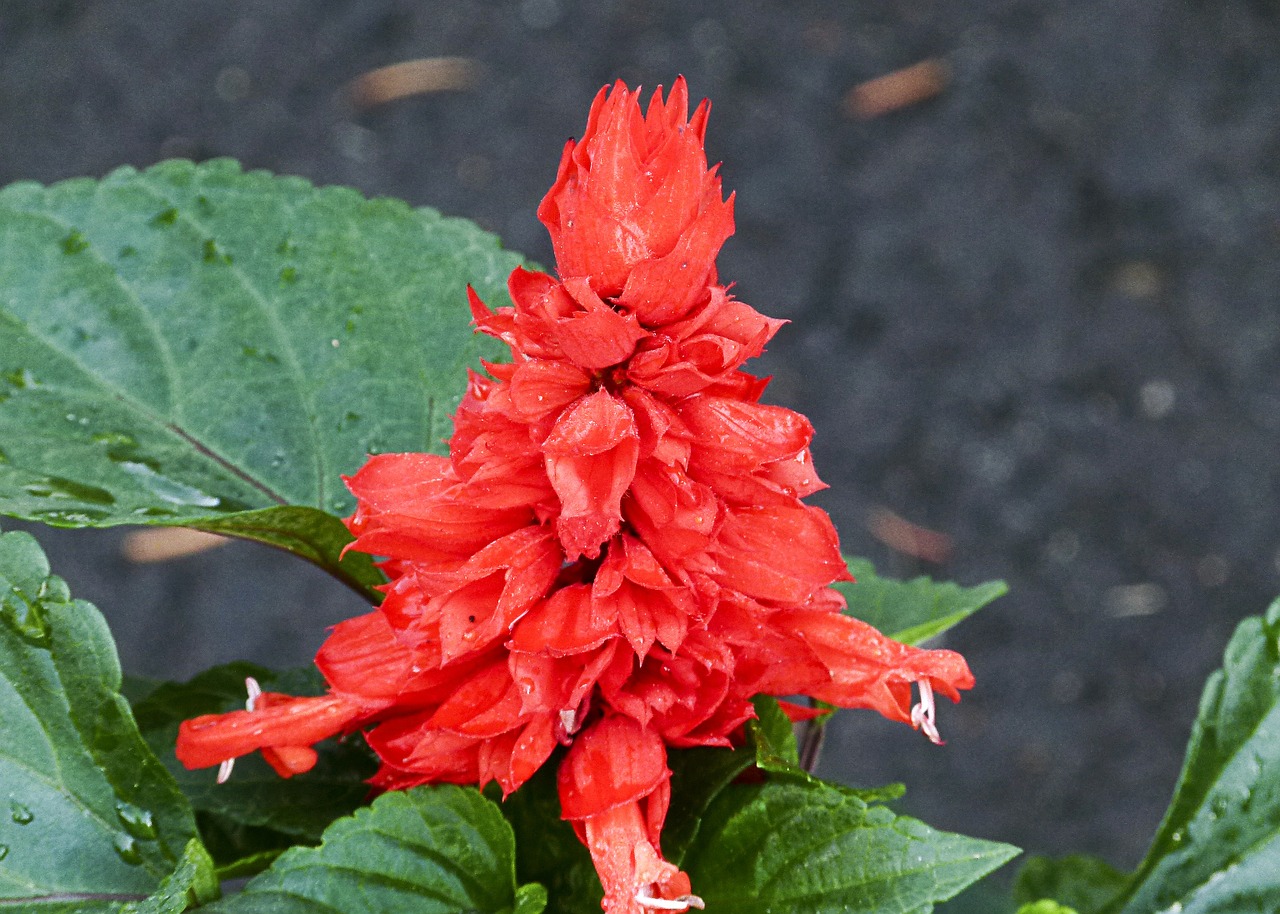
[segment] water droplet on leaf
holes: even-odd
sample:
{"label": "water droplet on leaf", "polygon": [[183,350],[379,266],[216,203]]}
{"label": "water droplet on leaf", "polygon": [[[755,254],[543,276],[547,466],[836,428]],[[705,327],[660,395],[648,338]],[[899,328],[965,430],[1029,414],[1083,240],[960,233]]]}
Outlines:
{"label": "water droplet on leaf", "polygon": [[13,822],[20,825],[26,825],[31,823],[34,819],[34,815],[27,806],[15,800],[10,802],[11,817]]}
{"label": "water droplet on leaf", "polygon": [[20,389],[32,388],[38,386],[38,381],[29,369],[23,367],[23,369],[7,372],[2,376],[4,380],[14,387]]}
{"label": "water droplet on leaf", "polygon": [[210,238],[204,241],[203,246],[203,259],[205,263],[230,265],[234,260],[231,255],[223,250],[214,239]]}
{"label": "water droplet on leaf", "polygon": [[30,601],[22,591],[14,586],[0,598],[0,614],[6,623],[10,625],[24,641],[37,647],[48,648],[50,644],[49,629],[40,604]]}
{"label": "water droplet on leaf", "polygon": [[62,249],[65,254],[72,255],[81,252],[89,247],[89,243],[79,231],[73,230],[67,236],[62,239],[61,244]]}
{"label": "water droplet on leaf", "polygon": [[114,848],[118,856],[126,863],[133,865],[141,864],[143,859],[142,855],[133,836],[126,834],[116,835],[114,843]]}
{"label": "water droplet on leaf", "polygon": [[70,589],[64,579],[56,575],[50,575],[42,581],[37,596],[39,600],[53,602],[66,603],[72,600]]}
{"label": "water droplet on leaf", "polygon": [[130,835],[139,839],[155,839],[157,832],[151,812],[129,803],[121,801],[116,804],[117,815],[121,823]]}

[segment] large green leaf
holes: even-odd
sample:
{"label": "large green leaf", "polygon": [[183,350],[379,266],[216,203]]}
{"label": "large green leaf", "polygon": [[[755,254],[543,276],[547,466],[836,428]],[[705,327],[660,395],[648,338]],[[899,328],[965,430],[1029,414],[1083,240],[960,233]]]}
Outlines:
{"label": "large green leaf", "polygon": [[1128,914],[1171,911],[1193,914],[1280,910],[1280,603],[1277,599],[1262,617],[1248,618],[1239,625],[1226,650],[1223,668],[1208,679],[1173,800],[1147,855],[1124,892],[1103,910]]}
{"label": "large green leaf", "polygon": [[[519,260],[473,224],[387,199],[367,200],[355,191],[242,170],[230,160],[199,164],[177,161],[54,185],[16,184],[0,192],[0,513],[62,525],[179,524],[252,538],[297,551],[335,571],[346,532],[334,518],[354,507],[339,476],[356,471],[370,452],[441,450],[470,365],[502,355],[502,346],[471,333],[465,290],[469,282],[492,304],[505,303],[505,278]],[[378,580],[366,560],[339,569],[354,584]]]}
{"label": "large green leaf", "polygon": [[248,883],[242,892],[208,908],[221,914],[332,914],[336,912],[442,914],[465,912],[538,914],[546,897],[540,886],[532,883],[517,890],[513,833],[495,805],[472,789],[441,785],[385,794],[371,805],[331,825],[320,848],[297,848],[285,853],[268,870]]}
{"label": "large green leaf", "polygon": [[899,816],[852,791],[827,784],[774,782],[756,786],[732,785],[721,792],[707,812],[697,839],[682,861],[708,910],[731,911],[735,914],[855,912],[882,914],[927,914],[936,902],[945,900],[1010,859],[1018,850],[1009,846],[936,831],[914,820]]}
{"label": "large green leaf", "polygon": [[88,603],[72,599],[64,582],[52,574],[36,541],[24,533],[0,534],[0,803],[0,904],[21,904],[26,911],[113,910],[132,899],[143,900],[181,865],[197,868],[183,895],[194,886],[207,891],[189,843],[197,836],[192,812],[173,780],[144,743],[120,689],[121,675],[113,643],[101,615]]}
{"label": "large green leaf", "polygon": [[242,661],[209,669],[185,683],[152,684],[145,698],[135,702],[134,711],[146,741],[166,765],[197,813],[201,832],[222,874],[246,875],[266,867],[277,853],[298,842],[318,843],[324,830],[337,818],[351,813],[367,799],[370,789],[365,782],[376,768],[375,758],[357,735],[344,741],[328,740],[316,746],[320,758],[313,770],[284,780],[256,754],[237,760],[232,776],[219,786],[213,769],[190,771],[179,763],[173,751],[180,722],[206,713],[221,713],[245,706],[246,677],[254,677],[263,689],[297,695],[321,694],[326,683],[314,667],[277,673]]}
{"label": "large green leaf", "polygon": [[842,582],[835,585],[848,601],[847,613],[868,623],[890,637],[908,644],[918,644],[945,631],[1008,591],[1002,580],[965,588],[950,582],[940,583],[923,576],[904,582],[878,576],[872,564],[865,559],[850,558],[846,562],[857,583]]}

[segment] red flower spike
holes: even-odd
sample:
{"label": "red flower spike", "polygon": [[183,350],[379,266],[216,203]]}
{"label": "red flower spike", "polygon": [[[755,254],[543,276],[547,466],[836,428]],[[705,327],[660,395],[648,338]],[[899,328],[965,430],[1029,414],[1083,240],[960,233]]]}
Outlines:
{"label": "red flower spike", "polygon": [[[235,757],[259,749],[282,777],[305,771],[315,764],[315,741],[360,729],[382,763],[371,784],[391,790],[432,782],[497,784],[509,795],[545,764],[558,744],[570,747],[559,767],[560,805],[596,863],[610,914],[701,907],[687,876],[661,857],[660,836],[670,796],[667,748],[740,743],[753,695],[807,695],[842,706],[871,708],[939,742],[934,693],[956,700],[974,681],[959,654],[900,645],[847,615],[832,582],[850,579],[828,515],[801,500],[823,487],[810,456],[813,428],[801,414],[759,402],[768,382],[741,370],[783,325],[735,299],[718,280],[714,258],[733,229],[733,208],[703,150],[708,103],[689,113],[687,88],[681,79],[641,110],[638,95],[619,83],[596,96],[581,141],[567,144],[556,180],[537,213],[552,235],[559,278],[517,268],[507,282],[513,306],[491,310],[468,289],[473,324],[510,347],[512,360],[469,375],[446,458],[424,454],[380,454],[346,480],[357,501],[350,547],[377,556],[390,581],[378,609],[337,626],[316,657],[331,694],[310,699],[251,692],[246,710],[188,720],[179,732],[178,757],[189,767],[218,765],[224,780]],[[784,704],[796,721],[812,712]]]}

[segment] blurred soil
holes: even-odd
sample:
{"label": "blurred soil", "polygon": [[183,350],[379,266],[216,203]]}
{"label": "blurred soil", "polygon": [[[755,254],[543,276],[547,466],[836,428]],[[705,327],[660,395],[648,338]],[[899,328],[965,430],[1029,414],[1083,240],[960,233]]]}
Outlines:
{"label": "blurred soil", "polygon": [[[720,262],[740,298],[789,321],[758,369],[775,377],[768,396],[813,418],[817,467],[832,488],[816,498],[834,517],[845,547],[898,576],[924,573],[969,583],[1002,576],[1012,593],[950,637],[976,670],[979,688],[939,717],[949,745],[937,750],[908,729],[853,713],[841,715],[826,748],[821,773],[860,784],[905,781],[905,808],[933,824],[1047,852],[1092,851],[1128,867],[1139,859],[1171,793],[1201,686],[1239,618],[1260,611],[1280,588],[1280,9],[1273,0],[1128,0],[939,2],[422,2],[406,0],[8,0],[0,6],[0,182],[59,179],[176,157],[234,156],[249,165],[397,197],[472,218],[545,264],[551,249],[533,211],[598,87],[618,77],[652,87],[680,75],[715,102],[708,144],[737,200],[738,231]],[[145,567],[121,557],[121,534],[40,530],[58,570],[108,614],[130,672],[178,678],[238,656],[273,663],[306,663],[329,624],[360,610],[345,590],[287,556],[245,543]],[[356,106],[343,87],[377,67],[437,56],[470,58],[461,71],[427,71],[427,92]],[[876,117],[851,88],[925,60],[940,83]],[[892,550],[871,532],[885,511],[949,538],[945,562],[931,563]]]}

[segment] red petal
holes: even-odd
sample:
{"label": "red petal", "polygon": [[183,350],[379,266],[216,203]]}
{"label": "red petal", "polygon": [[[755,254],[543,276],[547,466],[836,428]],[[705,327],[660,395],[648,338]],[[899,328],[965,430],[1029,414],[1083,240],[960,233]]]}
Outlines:
{"label": "red petal", "polygon": [[689,897],[691,889],[689,877],[677,867],[663,859],[657,841],[650,837],[649,818],[642,803],[629,803],[583,821],[579,829],[580,837],[587,846],[604,889],[603,907],[607,914],[652,914],[652,909],[641,905],[636,896],[669,901]]}
{"label": "red petal", "polygon": [[620,501],[632,482],[638,457],[639,443],[632,412],[622,401],[602,390],[581,400],[562,415],[544,445],[547,473],[561,503],[561,515],[556,526],[568,560],[572,560],[581,555],[598,556],[600,544],[619,529],[621,521]]}
{"label": "red petal", "polygon": [[360,714],[359,707],[340,697],[332,695],[314,698],[292,698],[281,696],[267,707],[250,712],[246,710],[214,715],[205,715],[181,723],[176,749],[177,756],[184,766],[191,769],[211,766],[265,747],[307,746],[345,730]]}
{"label": "red petal", "polygon": [[661,738],[654,732],[643,728],[630,718],[610,714],[579,733],[559,769],[559,791],[563,818],[571,820],[586,819],[627,803],[632,803],[650,794],[671,775],[666,766],[666,753]]}
{"label": "red petal", "polygon": [[548,600],[533,609],[516,623],[509,644],[512,650],[529,653],[546,652],[557,657],[591,650],[617,634],[616,617],[595,612],[590,587],[584,584],[574,584],[556,591]]}

